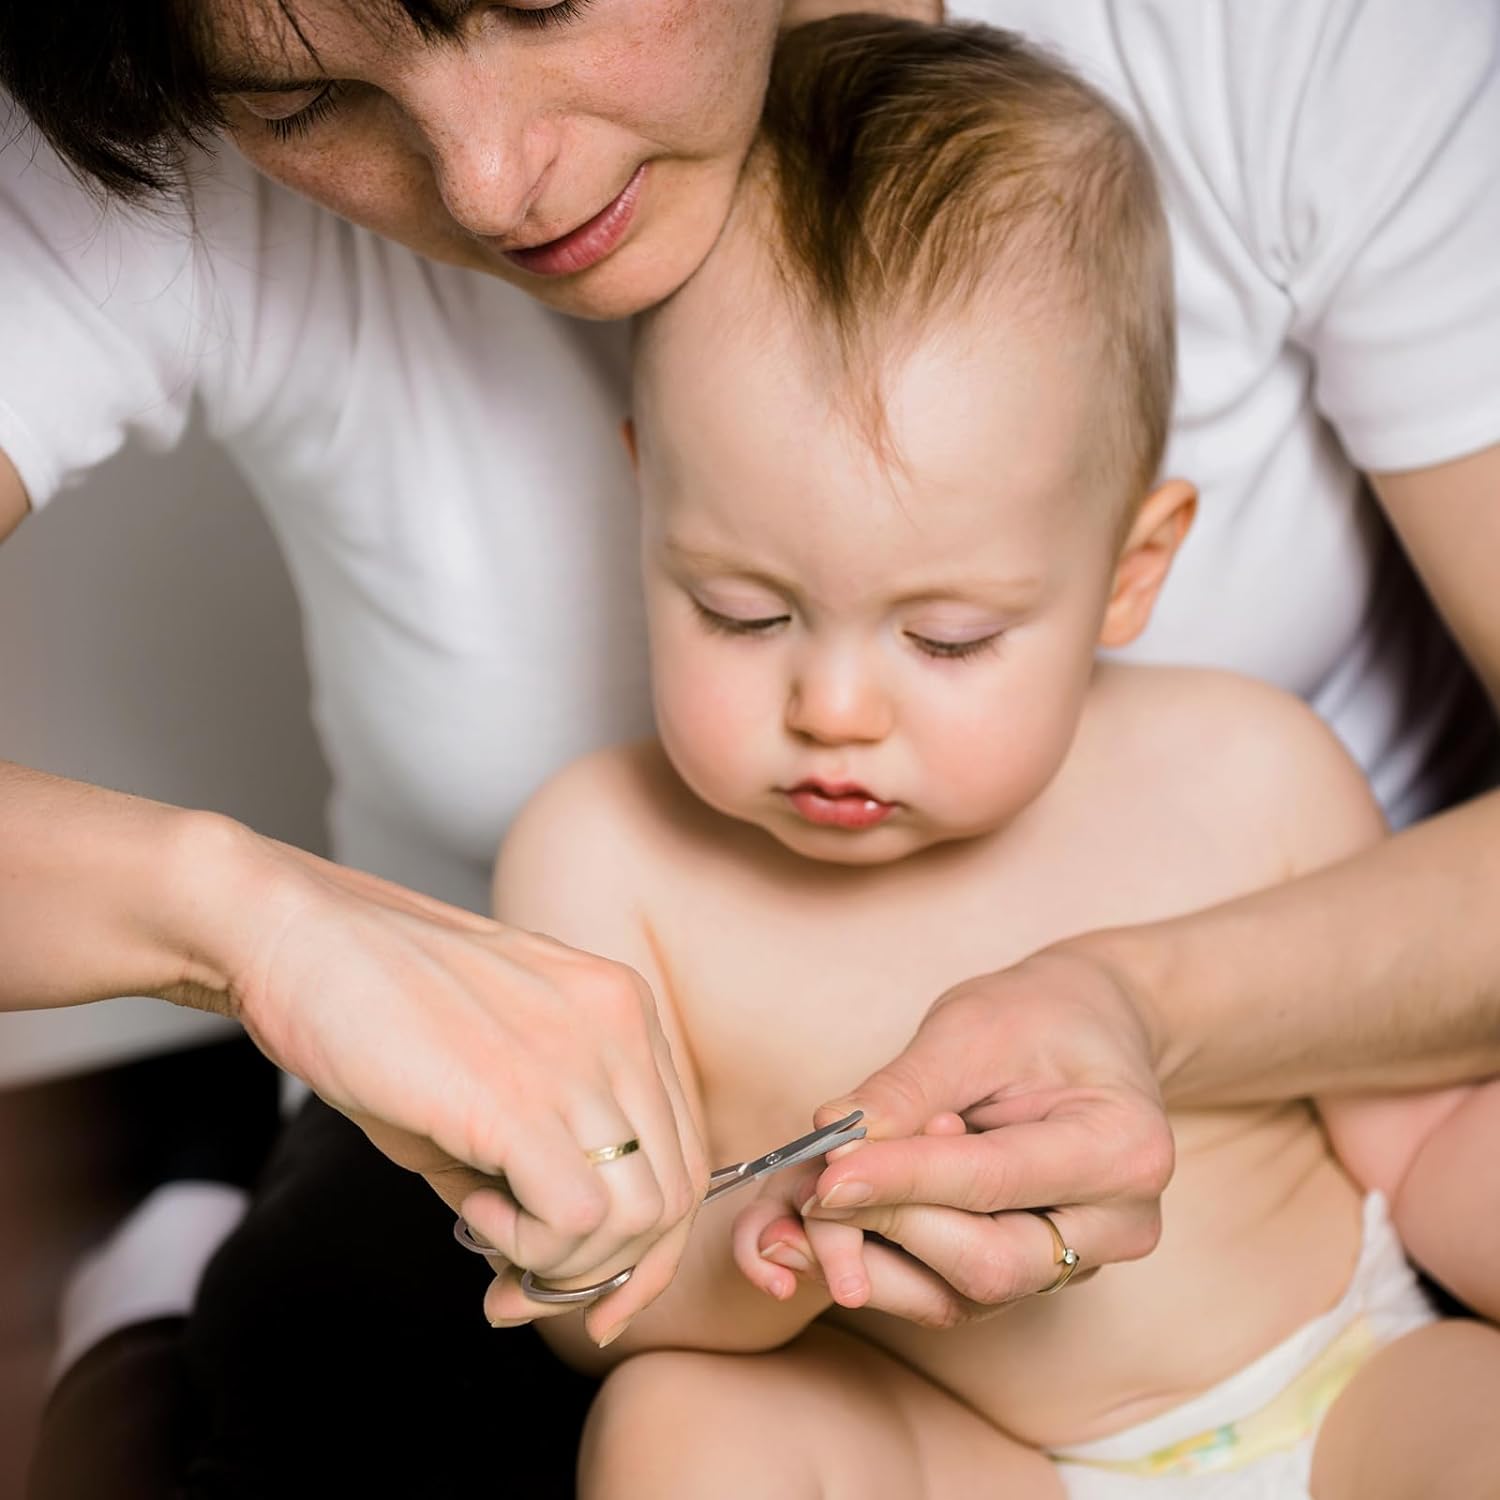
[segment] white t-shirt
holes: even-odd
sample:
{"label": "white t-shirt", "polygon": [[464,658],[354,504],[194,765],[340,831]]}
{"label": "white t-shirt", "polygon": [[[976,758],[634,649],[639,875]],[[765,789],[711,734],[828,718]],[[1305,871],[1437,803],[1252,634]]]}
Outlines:
{"label": "white t-shirt", "polygon": [[[101,215],[53,158],[25,143],[0,151],[0,438],[38,507],[134,434],[160,447],[177,440],[196,401],[266,507],[302,604],[318,726],[335,779],[330,827],[339,858],[482,909],[489,863],[506,822],[545,775],[577,753],[649,729],[630,479],[616,428],[627,407],[624,330],[554,316],[494,279],[428,263],[261,180],[228,148],[196,174],[194,231],[180,212]],[[1486,716],[1459,704],[1453,662],[1403,606],[1376,511],[1362,495],[1357,470],[1425,467],[1500,440],[1500,10],[1487,0],[962,0],[955,13],[1012,26],[1055,46],[1131,113],[1162,167],[1177,256],[1181,322],[1180,396],[1167,469],[1201,485],[1201,514],[1136,657],[1223,665],[1260,675],[1310,699],[1347,741],[1398,821],[1430,807]]]}

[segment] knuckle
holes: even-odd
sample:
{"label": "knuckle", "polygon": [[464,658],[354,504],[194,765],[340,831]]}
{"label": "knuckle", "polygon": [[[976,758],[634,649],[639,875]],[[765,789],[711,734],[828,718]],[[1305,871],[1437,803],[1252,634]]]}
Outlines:
{"label": "knuckle", "polygon": [[604,1223],[609,1216],[610,1202],[604,1194],[581,1193],[571,1197],[558,1211],[551,1225],[559,1234],[579,1241],[596,1232]]}
{"label": "knuckle", "polygon": [[634,1240],[659,1229],[663,1221],[664,1202],[662,1194],[654,1185],[635,1192],[625,1201],[616,1205],[611,1217],[612,1223],[623,1234]]}
{"label": "knuckle", "polygon": [[1010,1301],[1021,1293],[1016,1259],[997,1244],[986,1241],[980,1245],[966,1248],[949,1279],[957,1290],[972,1300],[988,1306]]}
{"label": "knuckle", "polygon": [[945,1296],[923,1304],[920,1309],[913,1310],[912,1320],[923,1327],[939,1331],[955,1330],[966,1321],[962,1303],[955,1297]]}
{"label": "knuckle", "polygon": [[1171,1132],[1163,1124],[1162,1128],[1144,1131],[1118,1158],[1125,1173],[1128,1187],[1134,1196],[1158,1199],[1170,1181],[1175,1165],[1175,1153]]}
{"label": "knuckle", "polygon": [[1139,1260],[1152,1253],[1159,1243],[1162,1226],[1162,1219],[1159,1210],[1135,1217],[1123,1237],[1118,1256],[1123,1260]]}

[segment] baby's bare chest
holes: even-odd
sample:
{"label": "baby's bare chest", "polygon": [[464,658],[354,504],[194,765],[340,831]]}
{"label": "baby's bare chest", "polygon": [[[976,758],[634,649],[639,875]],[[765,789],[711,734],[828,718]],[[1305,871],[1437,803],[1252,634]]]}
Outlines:
{"label": "baby's bare chest", "polygon": [[[1023,881],[979,858],[959,858],[933,869],[789,890],[772,882],[700,880],[684,886],[654,926],[674,1002],[692,1057],[714,1151],[726,1160],[760,1151],[807,1129],[812,1112],[823,1100],[847,1092],[902,1051],[933,1004],[958,983],[1004,968],[1051,942],[1095,926],[1142,919],[1141,882],[1036,869]],[[1180,895],[1164,891],[1155,909],[1181,909]]]}

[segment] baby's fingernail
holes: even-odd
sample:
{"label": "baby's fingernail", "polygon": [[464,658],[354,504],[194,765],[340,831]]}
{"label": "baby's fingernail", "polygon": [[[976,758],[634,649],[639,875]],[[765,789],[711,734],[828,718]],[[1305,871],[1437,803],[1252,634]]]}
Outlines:
{"label": "baby's fingernail", "polygon": [[763,1258],[788,1270],[803,1274],[812,1272],[812,1266],[807,1257],[786,1241],[777,1241],[761,1252]]}
{"label": "baby's fingernail", "polygon": [[874,1193],[873,1187],[867,1183],[855,1180],[848,1180],[835,1185],[821,1196],[821,1205],[826,1208],[852,1208],[869,1202]]}

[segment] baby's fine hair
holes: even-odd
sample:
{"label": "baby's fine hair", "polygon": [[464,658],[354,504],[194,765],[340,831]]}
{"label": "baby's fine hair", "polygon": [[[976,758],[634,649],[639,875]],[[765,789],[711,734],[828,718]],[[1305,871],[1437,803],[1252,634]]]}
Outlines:
{"label": "baby's fine hair", "polygon": [[1066,68],[1010,33],[977,24],[932,24],[848,14],[794,28],[783,37],[775,58],[753,173],[769,180],[774,255],[784,287],[810,318],[833,335],[847,374],[873,382],[892,339],[911,334],[935,317],[963,311],[981,289],[994,287],[1069,308],[1096,339],[1106,427],[1100,447],[1109,483],[1127,490],[1132,507],[1155,480],[1166,438],[1174,382],[1175,335],[1169,240],[1153,168],[1135,131],[1109,102]]}

